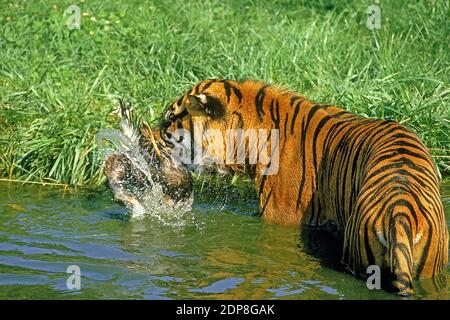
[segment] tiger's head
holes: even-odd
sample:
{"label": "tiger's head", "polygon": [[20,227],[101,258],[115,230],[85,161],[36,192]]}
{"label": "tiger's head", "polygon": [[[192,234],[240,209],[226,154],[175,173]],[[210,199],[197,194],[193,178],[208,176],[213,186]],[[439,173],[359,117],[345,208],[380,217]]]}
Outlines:
{"label": "tiger's head", "polygon": [[[231,172],[241,172],[253,176],[258,172],[264,174],[276,174],[278,167],[278,152],[279,138],[278,129],[274,127],[275,99],[271,98],[280,91],[276,88],[259,82],[251,81],[238,82],[230,80],[220,80],[216,79],[202,81],[193,87],[185,94],[174,101],[165,110],[158,126],[151,135],[158,136],[167,153],[170,153],[190,170],[200,173],[214,173],[225,174]],[[272,101],[267,108],[263,107],[263,101]],[[264,116],[268,108],[272,116]],[[267,148],[271,149],[267,155]]]}
{"label": "tiger's head", "polygon": [[233,166],[226,165],[225,144],[225,136],[227,129],[236,128],[242,126],[239,116],[233,113],[242,101],[242,96],[235,81],[215,80],[207,80],[201,82],[192,88],[185,94],[170,104],[163,114],[158,127],[152,135],[159,136],[166,148],[191,170],[200,173],[208,173],[217,172],[221,174],[228,173]]}

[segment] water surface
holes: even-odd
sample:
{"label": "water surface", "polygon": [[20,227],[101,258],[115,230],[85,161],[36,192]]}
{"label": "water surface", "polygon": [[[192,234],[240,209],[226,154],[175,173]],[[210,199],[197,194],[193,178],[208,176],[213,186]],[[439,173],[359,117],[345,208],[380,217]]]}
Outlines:
{"label": "water surface", "polygon": [[[340,270],[333,257],[327,258],[310,252],[324,250],[324,239],[315,237],[305,241],[297,227],[280,226],[263,221],[254,215],[257,204],[234,189],[226,199],[197,199],[192,212],[185,215],[183,227],[165,225],[156,219],[128,220],[125,208],[115,203],[109,190],[80,190],[68,192],[62,188],[0,183],[0,299],[26,298],[45,299],[78,299],[85,298],[108,299],[297,299],[399,299],[394,295],[381,290],[368,290],[364,282]],[[415,299],[449,299],[450,273],[448,269],[437,279],[417,282]],[[66,285],[68,275],[66,271],[71,264],[81,268],[81,290],[69,290]],[[448,225],[450,225],[450,185],[441,187]]]}

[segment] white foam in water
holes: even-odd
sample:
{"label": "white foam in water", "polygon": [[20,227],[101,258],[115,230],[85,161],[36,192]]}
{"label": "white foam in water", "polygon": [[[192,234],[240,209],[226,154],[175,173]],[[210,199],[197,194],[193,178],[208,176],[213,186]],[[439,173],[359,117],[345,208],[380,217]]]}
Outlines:
{"label": "white foam in water", "polygon": [[165,200],[162,186],[154,182],[151,176],[149,165],[142,155],[138,145],[134,143],[119,130],[109,129],[102,129],[95,135],[95,141],[104,160],[113,154],[120,154],[126,156],[136,168],[144,174],[151,183],[152,187],[145,190],[137,195],[139,203],[132,208],[130,217],[134,220],[139,220],[145,217],[149,216],[156,219],[163,224],[175,226],[182,226],[187,222],[185,217],[186,213],[190,211],[192,203],[181,202],[172,204]]}

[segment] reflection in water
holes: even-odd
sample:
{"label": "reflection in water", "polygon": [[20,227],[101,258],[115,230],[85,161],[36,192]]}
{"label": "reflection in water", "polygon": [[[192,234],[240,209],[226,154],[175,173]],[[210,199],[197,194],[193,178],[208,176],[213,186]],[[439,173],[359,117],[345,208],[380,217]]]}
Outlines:
{"label": "reflection in water", "polygon": [[[164,225],[153,219],[128,220],[125,209],[113,202],[110,191],[80,191],[65,194],[58,188],[0,184],[0,298],[69,298],[74,295],[78,298],[201,299],[213,298],[254,299],[398,299],[393,295],[381,290],[369,291],[364,282],[342,271],[338,263],[339,247],[319,234],[293,227],[280,226],[265,222],[253,215],[255,203],[242,201],[240,196],[233,197],[231,192],[227,203],[219,209],[205,200],[195,205],[193,211],[183,216],[183,224],[178,227]],[[446,270],[440,277],[416,282],[416,298],[449,299],[450,270]],[[81,267],[82,291],[71,291],[66,288],[66,268],[73,263]],[[450,222],[450,187],[443,188],[443,198],[448,222]]]}

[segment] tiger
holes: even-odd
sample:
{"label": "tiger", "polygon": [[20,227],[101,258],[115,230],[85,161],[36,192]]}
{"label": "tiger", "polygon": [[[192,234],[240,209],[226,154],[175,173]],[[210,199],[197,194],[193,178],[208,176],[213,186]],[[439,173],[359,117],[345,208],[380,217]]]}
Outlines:
{"label": "tiger", "polygon": [[[213,165],[215,171],[245,172],[253,179],[259,202],[259,217],[280,224],[295,224],[304,227],[329,231],[337,240],[342,249],[341,262],[350,273],[367,279],[367,268],[374,265],[379,267],[384,277],[388,279],[389,289],[406,296],[413,294],[413,280],[419,278],[432,278],[444,270],[448,262],[448,231],[439,189],[440,181],[438,170],[428,150],[417,134],[402,124],[389,120],[373,119],[354,114],[334,105],[314,103],[296,92],[262,82],[250,80],[240,81],[217,79],[210,79],[199,82],[167,107],[156,127],[141,130],[146,139],[156,139],[161,148],[172,149],[183,139],[192,141],[196,124],[201,122],[201,131],[215,130],[225,137],[230,130],[277,130],[279,162],[277,174],[263,174],[268,163],[255,163],[246,158],[243,164],[227,163],[224,153],[215,153],[214,157],[223,157]],[[225,139],[205,139],[202,143],[207,150],[214,150],[214,144],[222,144]],[[273,144],[270,133],[266,136],[268,144]],[[187,164],[190,171],[195,170],[195,165]]]}

